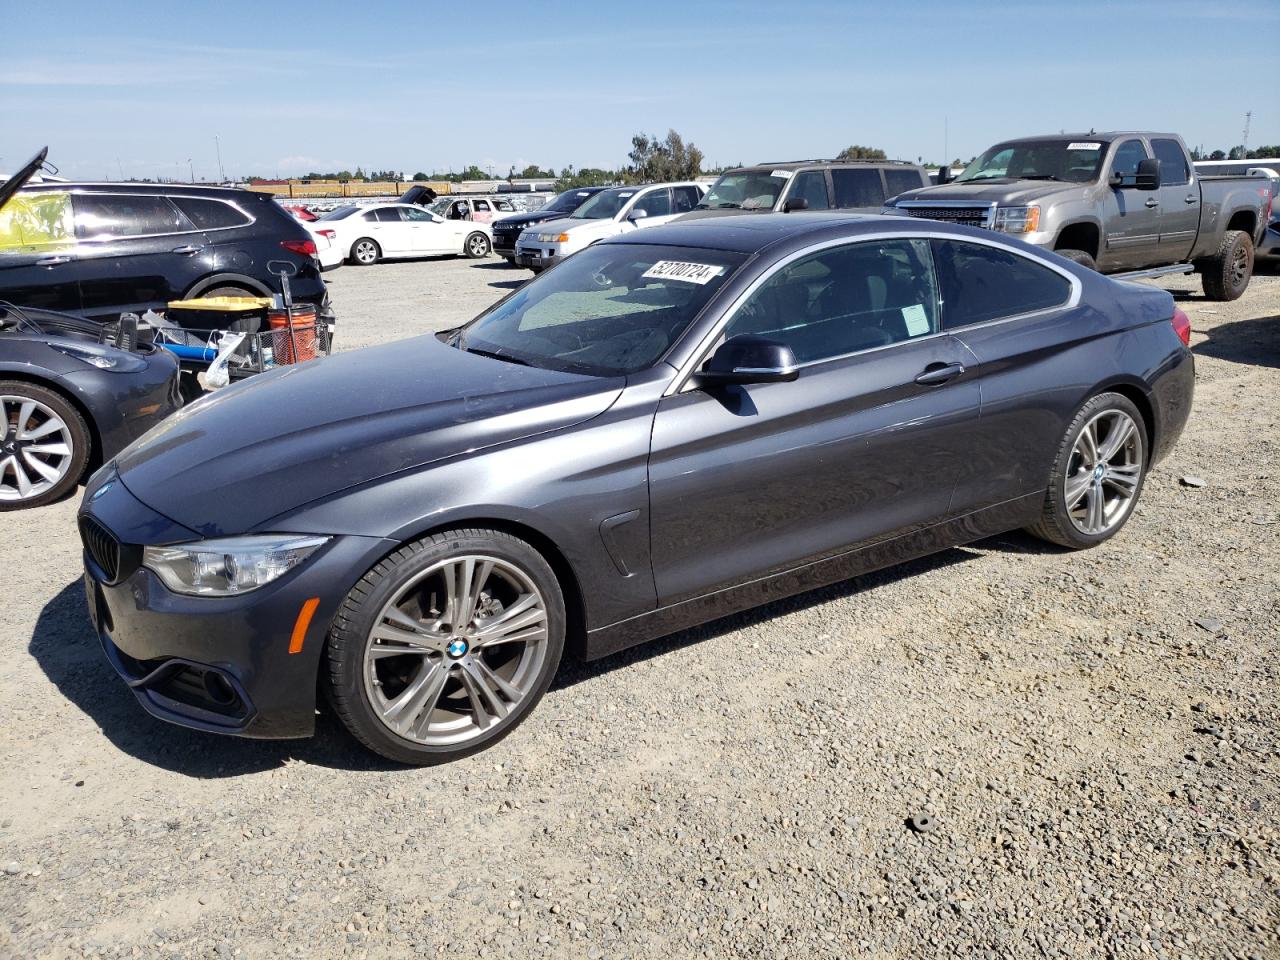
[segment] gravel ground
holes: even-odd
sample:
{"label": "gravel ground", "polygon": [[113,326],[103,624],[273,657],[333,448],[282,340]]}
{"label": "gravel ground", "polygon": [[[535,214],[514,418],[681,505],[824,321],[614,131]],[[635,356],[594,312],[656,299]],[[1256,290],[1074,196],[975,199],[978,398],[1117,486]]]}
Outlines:
{"label": "gravel ground", "polygon": [[[326,716],[314,741],[247,743],[186,732],[145,716],[100,656],[83,608],[73,502],[1,517],[0,680],[0,955],[16,957],[729,957],[1280,957],[1280,872],[1277,624],[1280,620],[1280,277],[1259,277],[1237,304],[1208,304],[1191,278],[1167,281],[1193,320],[1199,379],[1194,416],[1176,452],[1148,480],[1142,504],[1124,532],[1099,550],[1071,555],[1011,534],[769,606],[593,664],[567,667],[533,717],[495,749],[443,769],[397,769],[367,756]],[[498,263],[442,260],[342,269],[331,277],[343,349],[453,326],[525,276]]]}

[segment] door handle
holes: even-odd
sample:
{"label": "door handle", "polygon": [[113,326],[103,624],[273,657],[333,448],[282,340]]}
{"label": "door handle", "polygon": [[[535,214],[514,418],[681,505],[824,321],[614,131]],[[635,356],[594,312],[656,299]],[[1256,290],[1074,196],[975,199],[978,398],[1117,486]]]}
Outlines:
{"label": "door handle", "polygon": [[1146,207],[1151,208],[1155,207],[1159,205],[1159,200],[1155,198],[1150,198],[1146,200],[1145,205]]}
{"label": "door handle", "polygon": [[1184,202],[1188,204],[1193,204],[1197,203],[1199,198],[1194,195],[1189,195],[1184,198]]}
{"label": "door handle", "polygon": [[35,265],[44,266],[51,266],[58,265],[70,262],[73,259],[69,256],[53,256],[37,260]]}
{"label": "door handle", "polygon": [[964,373],[965,369],[960,362],[946,364],[936,363],[928,365],[922,373],[915,377],[915,383],[923,385],[939,385],[949,382]]}
{"label": "door handle", "polygon": [[192,255],[201,252],[204,248],[200,246],[185,245],[174,248],[171,252],[175,254],[184,255]]}

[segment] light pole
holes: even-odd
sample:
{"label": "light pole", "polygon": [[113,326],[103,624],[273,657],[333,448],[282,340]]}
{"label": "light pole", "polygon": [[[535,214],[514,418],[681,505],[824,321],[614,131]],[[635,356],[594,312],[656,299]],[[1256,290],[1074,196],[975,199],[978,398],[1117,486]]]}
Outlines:
{"label": "light pole", "polygon": [[190,175],[190,181],[193,185],[195,182],[193,163],[192,158],[188,158],[189,169]]}
{"label": "light pole", "polygon": [[220,137],[215,133],[215,142],[217,153],[217,157],[220,182],[225,182],[225,175],[223,167],[220,149]]}

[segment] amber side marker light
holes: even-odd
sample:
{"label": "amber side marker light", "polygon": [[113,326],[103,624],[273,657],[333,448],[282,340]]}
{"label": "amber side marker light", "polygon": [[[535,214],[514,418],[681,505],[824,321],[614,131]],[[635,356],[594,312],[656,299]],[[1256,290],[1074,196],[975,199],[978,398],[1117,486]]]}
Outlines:
{"label": "amber side marker light", "polygon": [[306,633],[319,602],[319,597],[312,597],[305,601],[300,610],[293,629],[289,646],[289,654],[299,654],[302,650]]}

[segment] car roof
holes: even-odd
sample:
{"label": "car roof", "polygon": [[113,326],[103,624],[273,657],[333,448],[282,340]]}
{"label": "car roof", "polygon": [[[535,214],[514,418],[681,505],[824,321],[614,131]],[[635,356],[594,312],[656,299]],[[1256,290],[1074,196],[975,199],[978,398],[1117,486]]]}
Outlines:
{"label": "car roof", "polygon": [[242,197],[246,194],[274,199],[272,194],[240,188],[159,183],[117,182],[44,182],[27,184],[21,192],[97,192],[201,196],[219,198]]}
{"label": "car roof", "polygon": [[914,168],[918,166],[907,161],[884,159],[880,160],[860,159],[813,159],[794,161],[764,162],[727,169],[723,173],[762,172],[776,170],[792,171],[804,168],[818,166],[845,166],[858,167],[877,166]]}
{"label": "car roof", "polygon": [[[921,229],[922,221],[905,218],[863,214],[835,214],[823,212],[762,214],[745,217],[712,217],[686,221],[679,221],[630,232],[602,242],[652,244],[695,247],[745,253],[755,253],[780,241],[826,232],[853,235],[879,228],[900,226]],[[928,221],[927,226],[932,229],[936,222]]]}

